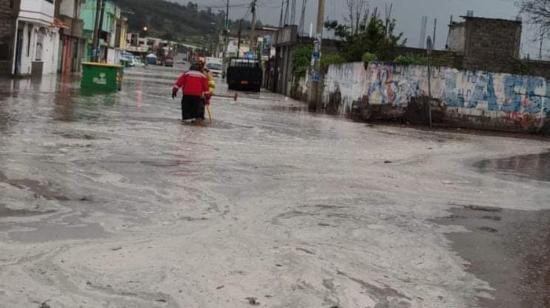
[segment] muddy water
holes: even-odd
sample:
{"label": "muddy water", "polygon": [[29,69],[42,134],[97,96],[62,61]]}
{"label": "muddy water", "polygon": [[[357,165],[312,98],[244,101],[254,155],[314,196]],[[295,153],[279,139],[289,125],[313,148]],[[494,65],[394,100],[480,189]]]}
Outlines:
{"label": "muddy water", "polygon": [[492,160],[484,160],[475,164],[475,167],[484,173],[495,173],[502,177],[512,176],[516,177],[532,179],[542,181],[550,181],[550,152],[544,152],[546,153],[517,156]]}
{"label": "muddy water", "polygon": [[452,233],[448,235],[454,250],[469,263],[466,266],[467,270],[489,283],[495,290],[489,294],[492,298],[478,298],[479,307],[493,308],[550,307],[550,211],[530,211],[508,210],[477,206],[473,205],[452,209],[452,215],[441,221],[446,224],[456,224],[465,226],[470,232]]}
{"label": "muddy water", "polygon": [[[381,126],[371,127],[309,112],[299,103],[271,93],[244,95],[237,101],[214,98],[212,107],[214,122],[206,127],[180,125],[179,101],[170,98],[172,84],[179,72],[162,68],[128,69],[122,92],[106,95],[82,96],[78,89],[78,80],[0,81],[0,107],[0,307],[38,307],[46,301],[50,307],[243,307],[259,302],[261,307],[432,307],[461,308],[482,306],[471,299],[494,288],[518,307],[535,307],[541,303],[540,278],[525,273],[547,272],[542,257],[545,245],[532,234],[545,232],[542,212],[489,211],[481,224],[470,226],[476,232],[457,235],[475,237],[456,240],[455,252],[441,233],[457,228],[433,223],[432,219],[446,215],[450,203],[486,204],[515,209],[550,209],[550,190],[546,182],[517,180],[503,181],[473,173],[462,163],[476,157],[493,157],[507,151],[512,155],[543,152],[548,146],[537,141],[464,135]],[[459,214],[446,223],[468,226],[479,220],[472,214]],[[508,241],[510,246],[494,244],[515,234],[508,229],[521,222],[522,240]],[[471,243],[493,236],[480,244],[487,253],[470,253]],[[505,259],[490,262],[504,266],[495,268],[483,257],[504,255]],[[466,272],[456,251],[473,263]],[[496,273],[505,272],[511,267],[512,280],[501,279]],[[505,290],[527,289],[519,296]],[[498,281],[513,281],[511,287]],[[523,282],[524,276],[534,283]]]}

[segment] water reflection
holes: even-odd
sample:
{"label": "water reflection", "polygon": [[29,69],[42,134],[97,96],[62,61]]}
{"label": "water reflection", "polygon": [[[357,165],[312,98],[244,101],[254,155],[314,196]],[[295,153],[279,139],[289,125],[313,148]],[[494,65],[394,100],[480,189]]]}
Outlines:
{"label": "water reflection", "polygon": [[541,181],[550,181],[550,152],[545,152],[545,153],[511,157],[507,158],[491,160],[484,160],[477,163],[474,166],[482,172],[492,172],[528,178]]}

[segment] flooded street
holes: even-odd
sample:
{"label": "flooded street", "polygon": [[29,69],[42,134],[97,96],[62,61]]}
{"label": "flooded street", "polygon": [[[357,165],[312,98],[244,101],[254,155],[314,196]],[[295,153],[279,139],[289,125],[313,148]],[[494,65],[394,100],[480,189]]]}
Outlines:
{"label": "flooded street", "polygon": [[[0,307],[325,307],[329,308],[440,307],[550,307],[550,248],[550,142],[516,136],[485,136],[445,131],[429,131],[393,126],[374,126],[309,112],[304,104],[272,93],[240,94],[238,101],[214,97],[212,105],[213,122],[206,127],[181,125],[180,99],[172,100],[170,94],[179,69],[152,67],[127,69],[121,93],[90,96],[81,95],[78,81],[70,79],[0,80]],[[219,80],[217,93],[232,95]]]}

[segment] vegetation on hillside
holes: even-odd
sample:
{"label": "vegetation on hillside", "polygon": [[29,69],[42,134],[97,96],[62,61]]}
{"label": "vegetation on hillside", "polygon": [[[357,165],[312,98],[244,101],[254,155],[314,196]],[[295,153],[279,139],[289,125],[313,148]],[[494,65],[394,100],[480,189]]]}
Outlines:
{"label": "vegetation on hillside", "polygon": [[217,42],[218,36],[224,25],[225,14],[222,11],[214,12],[210,10],[200,10],[197,4],[190,2],[186,5],[170,2],[163,0],[112,0],[122,8],[124,16],[128,17],[129,27],[131,32],[138,32],[144,34],[143,29],[145,27],[149,28],[146,35],[165,39],[200,44],[206,47]]}

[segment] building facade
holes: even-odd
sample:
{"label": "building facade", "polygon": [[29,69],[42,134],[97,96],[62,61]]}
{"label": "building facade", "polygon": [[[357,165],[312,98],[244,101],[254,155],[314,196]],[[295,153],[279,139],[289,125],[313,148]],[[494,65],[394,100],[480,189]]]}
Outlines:
{"label": "building facade", "polygon": [[85,53],[84,57],[87,62],[93,59],[94,52],[98,53],[98,58],[100,62],[110,63],[115,64],[119,64],[122,51],[121,44],[125,44],[127,28],[127,22],[121,15],[121,9],[110,1],[105,1],[102,22],[99,33],[99,49],[94,51],[92,44],[94,32],[96,12],[97,0],[86,0],[81,6],[81,14],[84,24],[83,29],[83,33],[86,43]]}
{"label": "building facade", "polygon": [[82,0],[57,0],[55,7],[56,24],[60,27],[60,34],[59,57],[57,71],[65,74],[67,73],[80,72],[81,63],[84,52],[85,42],[83,35],[83,22],[80,15],[81,4]]}
{"label": "building facade", "polygon": [[462,68],[474,70],[482,70],[498,72],[503,72],[510,71],[510,67],[516,65],[520,58],[520,52],[522,28],[522,22],[518,20],[510,20],[486,18],[470,16],[463,16],[464,21],[451,23],[449,27],[448,43],[447,50],[463,55],[464,59]]}
{"label": "building facade", "polygon": [[20,4],[17,19],[15,34],[15,52],[13,58],[12,69],[12,73],[19,76],[40,76],[56,72],[59,58],[59,29],[56,24],[54,18],[55,5],[54,0],[20,0]]}

